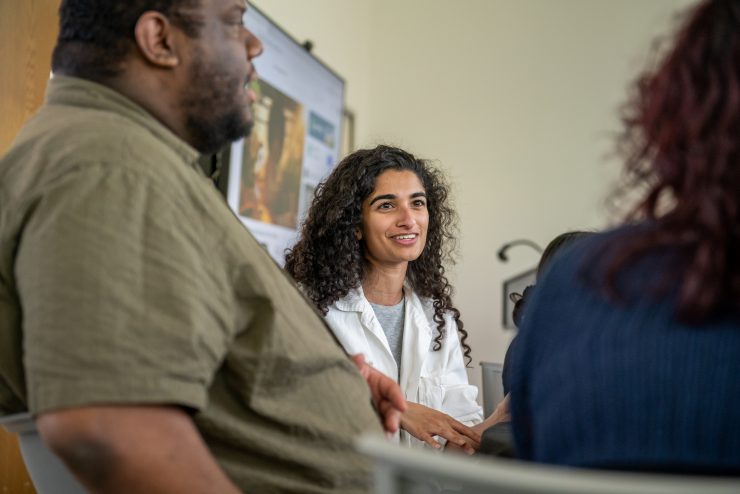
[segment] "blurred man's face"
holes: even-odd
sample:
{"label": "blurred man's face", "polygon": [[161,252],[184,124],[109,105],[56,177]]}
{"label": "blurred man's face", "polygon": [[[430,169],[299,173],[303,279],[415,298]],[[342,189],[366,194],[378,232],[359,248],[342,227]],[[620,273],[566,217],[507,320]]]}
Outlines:
{"label": "blurred man's face", "polygon": [[214,153],[228,143],[249,134],[254,122],[251,107],[255,100],[255,94],[246,87],[256,75],[252,62],[262,51],[261,41],[245,28],[243,21],[247,6],[245,0],[213,0],[203,1],[200,8],[203,21],[198,37],[192,40],[192,52],[188,69],[189,81],[182,100],[182,105],[188,131],[191,135],[194,147],[203,153]]}

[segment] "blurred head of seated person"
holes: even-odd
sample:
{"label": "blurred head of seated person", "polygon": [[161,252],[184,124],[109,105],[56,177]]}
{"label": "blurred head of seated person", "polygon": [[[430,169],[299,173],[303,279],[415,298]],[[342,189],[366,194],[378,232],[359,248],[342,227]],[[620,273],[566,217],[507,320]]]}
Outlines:
{"label": "blurred head of seated person", "polygon": [[[559,235],[549,242],[545,248],[540,258],[536,271],[536,276],[539,280],[545,271],[557,254],[561,254],[569,247],[579,240],[594,234],[593,232],[581,231],[569,231]],[[512,313],[512,317],[517,328],[521,327],[528,302],[534,290],[535,285],[530,285],[524,289],[521,294],[511,294],[515,300],[515,304]],[[509,374],[510,368],[509,361],[511,353],[511,348],[516,340],[516,337],[511,343],[505,355],[502,377],[505,396],[509,393]]]}
{"label": "blurred head of seated person", "polygon": [[[513,456],[513,438],[511,430],[510,400],[509,396],[510,363],[510,357],[517,340],[515,336],[505,354],[503,370],[501,375],[505,398],[497,405],[494,411],[480,426],[483,431],[481,441],[481,452],[498,456],[508,457]],[[560,254],[578,240],[593,234],[592,232],[578,231],[570,231],[557,236],[548,244],[542,254],[536,270],[538,280],[552,261],[556,254]],[[521,326],[527,302],[532,295],[535,285],[530,285],[521,293],[512,293],[515,304],[512,316],[517,327]]]}
{"label": "blurred head of seated person", "polygon": [[230,211],[198,163],[199,154],[212,152],[250,132],[254,94],[244,86],[255,76],[252,60],[262,52],[262,44],[243,24],[247,4],[242,0],[66,0],[61,2],[59,38],[53,56],[54,73],[43,108],[26,124],[0,163],[0,415],[28,410],[35,416],[41,436],[91,492],[368,492],[370,464],[353,450],[353,440],[363,433],[383,430],[371,403],[372,398],[389,431],[395,430],[405,403],[396,382],[347,357],[317,314]]}
{"label": "blurred head of seated person", "polygon": [[740,256],[740,1],[704,1],[691,9],[658,65],[638,80],[634,99],[626,110],[623,146],[629,175],[647,192],[623,227],[581,241],[553,262],[534,292],[511,356],[511,407],[517,456],[535,461],[578,466],[635,470],[740,474]]}
{"label": "blurred head of seated person", "polygon": [[468,383],[464,360],[470,353],[459,312],[452,303],[450,282],[446,278],[444,265],[451,261],[451,249],[455,239],[455,214],[448,197],[448,187],[442,173],[430,163],[396,147],[379,146],[354,152],[345,158],[319,187],[301,230],[299,241],[286,256],[286,268],[321,312],[346,350],[351,353],[363,353],[372,366],[399,382],[409,403],[409,409],[402,419],[401,441],[412,445],[437,447],[435,434],[455,443],[477,444],[480,435],[466,427],[482,421],[482,411],[476,401],[477,389]]}
{"label": "blurred head of seated person", "polygon": [[[593,234],[592,232],[580,231],[570,231],[559,235],[549,242],[545,248],[540,258],[536,271],[536,275],[537,279],[541,278],[546,268],[552,261],[556,254],[561,253],[568,247],[578,240]],[[514,323],[517,327],[521,326],[524,315],[524,309],[527,305],[527,301],[531,295],[534,285],[526,287],[521,294],[512,294],[515,304],[513,309],[512,316]]]}

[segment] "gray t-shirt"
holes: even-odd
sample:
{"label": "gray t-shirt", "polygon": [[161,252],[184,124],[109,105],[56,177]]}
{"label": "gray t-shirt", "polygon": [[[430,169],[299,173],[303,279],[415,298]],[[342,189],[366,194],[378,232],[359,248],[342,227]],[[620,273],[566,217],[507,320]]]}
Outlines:
{"label": "gray t-shirt", "polygon": [[371,303],[374,312],[385,334],[389,344],[390,349],[397,364],[399,375],[395,377],[400,380],[400,373],[402,350],[405,307],[405,298],[404,296],[398,304],[392,306],[388,306]]}

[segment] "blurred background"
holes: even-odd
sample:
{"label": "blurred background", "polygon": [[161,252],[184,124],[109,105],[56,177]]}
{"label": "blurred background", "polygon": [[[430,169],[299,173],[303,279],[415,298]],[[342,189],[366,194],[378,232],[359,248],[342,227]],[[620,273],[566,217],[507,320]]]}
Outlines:
{"label": "blurred background", "polygon": [[655,40],[671,32],[678,15],[693,2],[686,0],[459,0],[253,0],[255,5],[300,41],[312,40],[314,53],[347,80],[346,104],[355,114],[356,148],[388,142],[438,162],[451,180],[461,228],[459,262],[450,272],[475,360],[469,372],[472,383],[480,384],[479,361],[501,362],[513,332],[502,328],[502,281],[536,265],[538,252],[525,246],[510,249],[507,263],[500,262],[495,255],[501,245],[516,238],[529,238],[544,247],[553,237],[569,229],[600,229],[619,219],[605,201],[620,177],[620,160],[615,154],[615,139],[620,129],[619,109],[627,99],[633,79],[653,60]]}

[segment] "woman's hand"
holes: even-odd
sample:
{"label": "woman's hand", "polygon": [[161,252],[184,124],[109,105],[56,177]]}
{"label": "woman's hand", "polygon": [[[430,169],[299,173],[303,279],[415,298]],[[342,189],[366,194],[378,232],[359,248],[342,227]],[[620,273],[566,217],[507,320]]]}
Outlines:
{"label": "woman's hand", "polygon": [[[510,422],[511,420],[509,408],[509,395],[507,394],[504,399],[499,403],[494,411],[485,421],[471,427],[471,429],[482,436],[485,430],[493,426],[498,423],[505,422]],[[460,451],[469,452],[457,445],[448,443],[446,450],[455,451]]]}
{"label": "woman's hand", "polygon": [[507,394],[503,400],[499,403],[493,413],[481,423],[472,427],[475,431],[481,434],[487,429],[500,422],[510,422],[511,418],[509,408],[509,394]]}
{"label": "woman's hand", "polygon": [[446,439],[449,445],[457,445],[467,453],[472,455],[480,446],[480,434],[469,427],[459,422],[448,415],[441,412],[413,402],[407,402],[407,409],[401,419],[401,428],[416,438],[437,449],[441,448],[441,444],[436,441],[432,436],[437,435]]}

